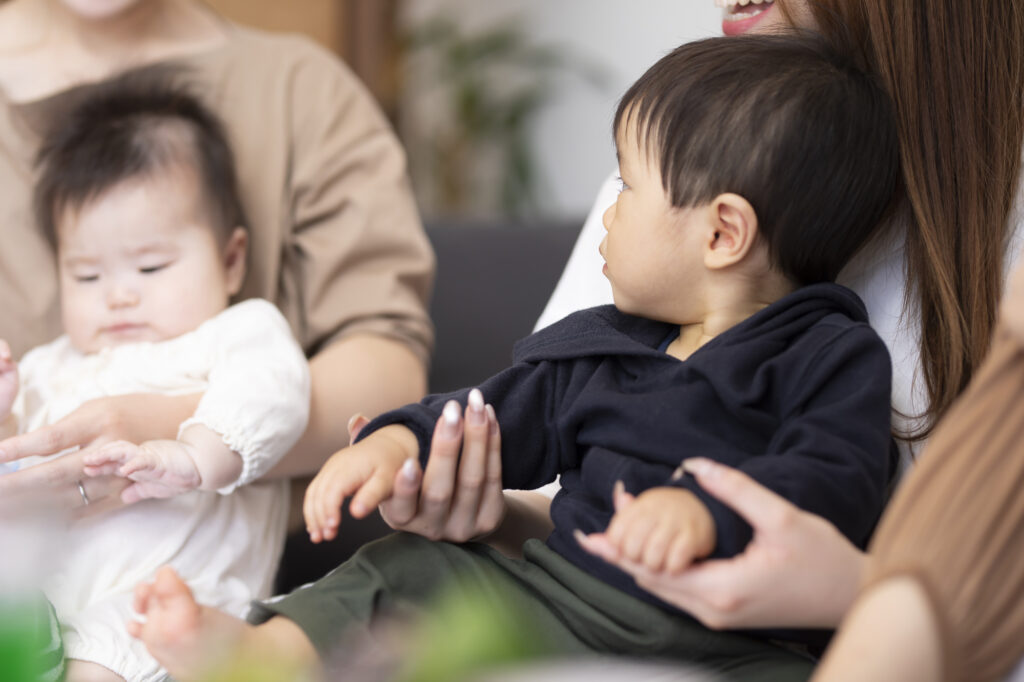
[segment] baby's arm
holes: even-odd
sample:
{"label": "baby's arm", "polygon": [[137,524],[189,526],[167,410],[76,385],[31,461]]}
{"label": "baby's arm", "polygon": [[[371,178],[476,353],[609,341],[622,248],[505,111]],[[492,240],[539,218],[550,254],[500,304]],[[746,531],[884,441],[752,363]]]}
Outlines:
{"label": "baby's arm", "polygon": [[171,497],[193,490],[217,491],[236,481],[242,472],[243,464],[241,456],[226,445],[219,434],[200,424],[193,424],[184,430],[178,440],[153,440],[137,445],[123,441],[110,443],[84,457],[85,473],[91,476],[116,474],[136,482],[123,491],[122,500],[126,503],[133,503],[142,499]]}
{"label": "baby's arm", "polygon": [[418,456],[419,444],[416,435],[408,428],[400,424],[392,424],[378,430],[356,444],[339,451],[330,458],[307,488],[303,510],[308,532],[314,543],[335,538],[340,520],[340,506],[345,497],[353,495],[349,509],[354,517],[362,518],[391,496],[396,475],[405,462]]}
{"label": "baby's arm", "polygon": [[695,560],[709,555],[715,548],[716,528],[712,515],[698,497],[688,490],[674,487],[657,487],[649,489],[635,497],[625,492],[620,481],[614,492],[616,511],[606,532],[578,538],[585,547],[592,548],[607,560],[615,562],[623,557],[644,566],[653,571],[681,572]]}
{"label": "baby's arm", "polygon": [[0,441],[17,434],[18,426],[16,417],[12,414],[12,408],[19,390],[19,379],[17,363],[14,362],[10,348],[6,341],[0,338]]}

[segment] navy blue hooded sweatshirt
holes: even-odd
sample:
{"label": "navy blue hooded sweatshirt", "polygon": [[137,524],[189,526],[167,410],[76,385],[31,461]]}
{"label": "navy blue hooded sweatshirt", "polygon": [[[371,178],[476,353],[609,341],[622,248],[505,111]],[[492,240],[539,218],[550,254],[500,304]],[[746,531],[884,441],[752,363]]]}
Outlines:
{"label": "navy blue hooded sweatshirt", "polygon": [[[638,586],[630,576],[582,550],[572,535],[577,528],[587,533],[605,530],[613,514],[612,489],[619,479],[633,495],[658,485],[689,488],[706,504],[714,519],[717,533],[713,557],[730,557],[742,551],[751,537],[751,527],[734,512],[704,492],[690,476],[672,481],[672,473],[686,457],[703,456],[737,468],[803,509],[826,518],[859,547],[864,547],[882,510],[893,469],[890,429],[891,362],[884,343],[867,323],[866,308],[854,292],[836,284],[817,284],[798,289],[712,339],[683,361],[658,350],[679,326],[623,314],[611,305],[581,311],[516,343],[513,366],[480,384],[485,400],[494,405],[502,434],[502,476],[506,488],[533,489],[561,477],[561,489],[550,507],[554,526],[548,546],[584,570],[631,595],[676,611]],[[425,465],[435,421],[450,398],[466,404],[469,388],[449,394],[428,396],[420,403],[381,415],[364,429],[360,438],[388,424],[403,423],[419,437],[421,462]]]}

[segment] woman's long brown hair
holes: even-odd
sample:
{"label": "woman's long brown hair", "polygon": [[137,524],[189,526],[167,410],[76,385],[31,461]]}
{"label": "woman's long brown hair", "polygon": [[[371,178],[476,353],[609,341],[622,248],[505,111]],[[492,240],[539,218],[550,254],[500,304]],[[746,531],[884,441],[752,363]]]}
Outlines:
{"label": "woman's long brown hair", "polygon": [[994,0],[809,0],[810,10],[821,32],[845,49],[853,51],[866,69],[876,73],[896,103],[900,141],[904,196],[898,214],[906,225],[907,304],[915,300],[920,312],[920,354],[930,407],[905,437],[924,439],[964,388],[989,349],[1003,283],[1004,253],[1013,230],[1008,221],[1017,187],[1024,136],[1024,10],[1016,1]]}

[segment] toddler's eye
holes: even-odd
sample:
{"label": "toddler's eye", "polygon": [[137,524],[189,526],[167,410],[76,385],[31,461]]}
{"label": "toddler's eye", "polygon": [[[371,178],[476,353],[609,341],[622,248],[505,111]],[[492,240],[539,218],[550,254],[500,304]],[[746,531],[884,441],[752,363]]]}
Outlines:
{"label": "toddler's eye", "polygon": [[99,280],[99,274],[92,274],[90,275],[78,275],[74,276],[75,281],[81,283],[86,283],[95,282]]}

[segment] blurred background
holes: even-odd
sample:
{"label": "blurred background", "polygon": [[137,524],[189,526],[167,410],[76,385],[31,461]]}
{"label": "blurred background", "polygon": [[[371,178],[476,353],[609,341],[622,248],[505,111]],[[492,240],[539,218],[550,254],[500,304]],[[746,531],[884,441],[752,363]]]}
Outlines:
{"label": "blurred background", "polygon": [[230,18],[253,26],[307,34],[343,58],[369,87],[393,122],[408,152],[415,191],[426,219],[467,219],[476,222],[519,220],[531,223],[581,223],[601,183],[616,166],[609,127],[617,98],[652,62],[680,43],[719,33],[720,13],[711,0],[381,0],[212,0],[208,3]]}

